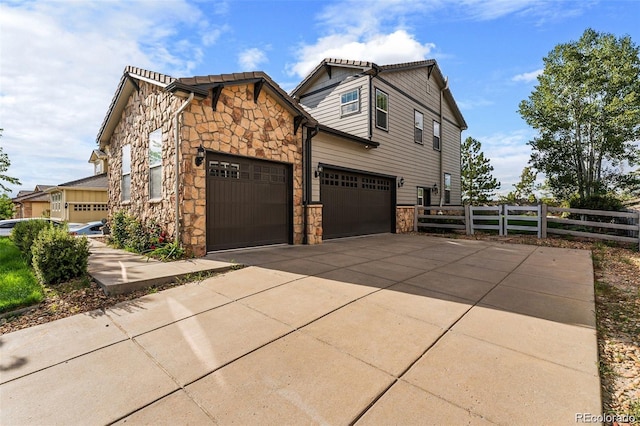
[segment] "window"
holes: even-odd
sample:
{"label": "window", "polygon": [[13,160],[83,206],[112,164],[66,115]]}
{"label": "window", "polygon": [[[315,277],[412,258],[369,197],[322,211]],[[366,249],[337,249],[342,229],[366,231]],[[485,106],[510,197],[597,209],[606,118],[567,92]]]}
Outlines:
{"label": "window", "polygon": [[152,199],[162,199],[162,131],[160,128],[149,134],[149,198]]}
{"label": "window", "polygon": [[388,95],[380,90],[376,88],[376,126],[381,129],[388,130]]}
{"label": "window", "polygon": [[440,150],[440,123],[436,121],[433,121],[433,149],[438,150]]}
{"label": "window", "polygon": [[417,190],[417,205],[424,206],[424,188],[420,187],[418,187]]}
{"label": "window", "polygon": [[56,192],[51,194],[51,210],[54,211],[60,211],[61,209],[62,194],[60,192]]}
{"label": "window", "polygon": [[[215,177],[229,178],[236,179],[240,179],[240,164],[224,162],[225,161],[209,161],[209,175]],[[253,177],[258,180],[261,180],[261,175],[259,174],[261,170],[257,170],[257,177]],[[254,166],[254,168],[259,168],[262,166]]]}
{"label": "window", "polygon": [[95,175],[102,174],[103,172],[103,160],[97,160],[94,164],[95,167],[94,172]]}
{"label": "window", "polygon": [[414,142],[422,144],[423,142],[423,114],[419,112],[414,110]]}
{"label": "window", "polygon": [[444,176],[444,183],[445,199],[445,203],[450,203],[451,201],[451,176],[449,173],[445,173]]}
{"label": "window", "polygon": [[121,197],[122,201],[130,201],[131,179],[131,145],[123,145],[122,148],[122,167],[121,190]]}
{"label": "window", "polygon": [[431,189],[427,187],[417,187],[417,205],[422,206],[427,206],[431,205]]}
{"label": "window", "polygon": [[359,88],[351,91],[341,94],[341,117],[360,112],[359,93]]}

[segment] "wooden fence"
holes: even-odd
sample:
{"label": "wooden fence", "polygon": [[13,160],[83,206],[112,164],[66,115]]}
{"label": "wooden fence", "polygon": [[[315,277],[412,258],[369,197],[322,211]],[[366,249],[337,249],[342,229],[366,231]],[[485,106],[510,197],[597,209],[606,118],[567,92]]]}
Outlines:
{"label": "wooden fence", "polygon": [[549,207],[545,204],[529,206],[500,205],[494,206],[447,206],[442,208],[415,206],[414,230],[434,228],[457,230],[464,230],[469,235],[473,235],[476,230],[496,231],[499,235],[528,232],[536,233],[538,238],[546,238],[548,234],[557,234],[637,244],[640,250],[640,212],[636,211],[621,212]]}

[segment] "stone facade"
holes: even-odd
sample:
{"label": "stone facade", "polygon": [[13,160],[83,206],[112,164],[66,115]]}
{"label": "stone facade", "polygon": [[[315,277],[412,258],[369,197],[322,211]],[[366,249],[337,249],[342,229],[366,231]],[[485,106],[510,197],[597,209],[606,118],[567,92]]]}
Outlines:
{"label": "stone facade", "polygon": [[[196,167],[194,162],[198,147],[202,145],[207,151],[231,154],[293,164],[293,244],[303,243],[302,172],[302,130],[294,134],[293,115],[265,90],[260,91],[258,99],[254,102],[253,83],[224,86],[214,112],[211,96],[201,101],[195,100],[182,112],[180,128],[180,172],[179,190],[181,241],[188,252],[200,257],[206,253],[206,170],[204,166]],[[140,82],[140,90],[133,93],[111,138],[107,152],[109,163],[109,178],[110,216],[122,209],[144,221],[155,220],[171,236],[175,236],[175,147],[173,123],[173,114],[185,101],[151,84]],[[149,133],[162,128],[162,169],[163,183],[161,200],[149,200]],[[123,202],[121,188],[122,164],[122,146],[131,144],[131,196],[129,201]]]}
{"label": "stone facade", "polygon": [[415,206],[397,206],[396,209],[396,233],[403,233],[410,232],[414,230],[415,213]]}
{"label": "stone facade", "polygon": [[323,206],[319,204],[307,205],[307,244],[321,244],[323,231],[322,226],[322,210]]}

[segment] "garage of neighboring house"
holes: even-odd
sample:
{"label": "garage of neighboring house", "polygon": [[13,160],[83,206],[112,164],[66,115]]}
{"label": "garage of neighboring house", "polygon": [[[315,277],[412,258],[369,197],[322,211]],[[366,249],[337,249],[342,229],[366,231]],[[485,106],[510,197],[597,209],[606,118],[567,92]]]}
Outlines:
{"label": "garage of neighboring house", "polygon": [[209,153],[207,157],[207,251],[292,242],[292,202],[293,198],[292,169],[290,164],[218,153]]}
{"label": "garage of neighboring house", "polygon": [[395,230],[395,177],[338,168],[333,168],[329,165],[321,165],[323,170],[320,180],[320,198],[323,206],[322,221],[324,239],[390,232]]}

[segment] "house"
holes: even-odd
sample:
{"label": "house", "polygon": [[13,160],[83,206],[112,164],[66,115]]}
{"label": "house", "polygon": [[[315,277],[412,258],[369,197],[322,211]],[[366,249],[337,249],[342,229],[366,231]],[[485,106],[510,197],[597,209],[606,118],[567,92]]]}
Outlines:
{"label": "house", "polygon": [[50,195],[44,191],[52,186],[46,185],[37,185],[33,191],[19,191],[16,197],[12,199],[14,206],[14,218],[21,218],[48,217],[50,213]]}
{"label": "house", "polygon": [[46,191],[50,197],[50,218],[73,223],[82,223],[106,219],[108,214],[107,158],[106,154],[95,149],[91,154],[89,162],[94,165],[94,175],[55,186],[48,187]]}
{"label": "house", "polygon": [[431,60],[380,66],[370,62],[325,58],[292,92],[292,96],[320,123],[317,135],[312,138],[308,167],[314,170],[314,177],[307,182],[311,196],[310,204],[322,210],[322,226],[324,238],[358,235],[379,232],[405,232],[413,229],[414,205],[443,207],[461,204],[460,152],[461,134],[467,125],[435,60]]}
{"label": "house", "polygon": [[[368,62],[325,60],[289,95],[262,71],[178,78],[130,66],[126,66],[97,137],[98,152],[105,153],[109,200],[109,217],[122,210],[144,221],[153,220],[194,255],[201,256],[208,251],[282,243],[320,243],[324,238],[412,230],[414,204],[439,205],[430,195],[442,187],[441,204],[460,204],[460,132],[467,127],[434,60],[383,67]],[[435,138],[430,127],[438,128]]]}
{"label": "house", "polygon": [[189,251],[198,256],[204,255],[207,251],[279,243],[299,244],[305,241],[303,221],[303,138],[307,134],[306,127],[317,124],[307,112],[301,107],[265,73],[255,72],[183,78],[176,78],[134,67],[126,67],[98,135],[99,150],[106,154],[108,162],[109,216],[122,209],[143,221],[153,220]]}

